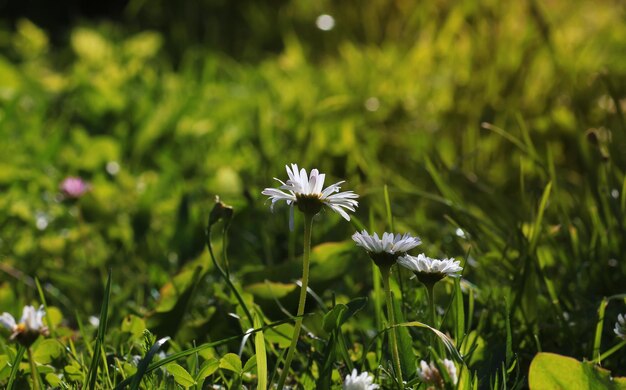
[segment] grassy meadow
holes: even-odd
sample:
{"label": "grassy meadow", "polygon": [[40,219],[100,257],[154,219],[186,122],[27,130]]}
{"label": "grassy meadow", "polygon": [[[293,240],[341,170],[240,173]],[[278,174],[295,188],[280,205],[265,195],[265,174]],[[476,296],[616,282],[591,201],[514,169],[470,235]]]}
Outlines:
{"label": "grassy meadow", "polygon": [[[326,207],[313,220],[309,289],[301,334],[285,384],[296,389],[340,389],[350,371],[367,372],[381,389],[429,389],[417,372],[421,361],[454,360],[458,381],[445,376],[434,388],[487,389],[626,388],[626,328],[621,339],[615,331],[618,315],[626,311],[626,7],[619,1],[494,1],[430,2],[394,1],[349,2],[246,1],[231,19],[216,17],[217,2],[202,1],[193,9],[160,0],[150,6],[131,0],[121,20],[78,20],[57,36],[26,18],[0,23],[0,311],[19,317],[25,305],[45,305],[48,334],[31,343],[15,343],[3,327],[0,337],[0,387],[24,388],[265,389],[278,382],[292,335],[302,275],[304,214],[295,210],[295,230],[289,230],[289,206],[271,203],[260,191],[286,180],[285,165],[292,163],[327,174],[326,185],[345,180],[341,189],[357,192],[359,205],[348,222]],[[391,280],[396,327],[390,329],[380,271],[350,236],[362,231],[412,233],[423,240],[410,254],[461,260],[462,278],[444,278],[434,289],[436,324],[430,319],[427,289],[406,269],[394,265]],[[82,177],[89,190],[75,199],[63,194],[59,186],[68,177]],[[404,386],[396,382],[391,334],[397,334]],[[332,14],[335,25],[327,32],[316,26],[317,17]],[[442,331],[437,337],[425,323]]]}

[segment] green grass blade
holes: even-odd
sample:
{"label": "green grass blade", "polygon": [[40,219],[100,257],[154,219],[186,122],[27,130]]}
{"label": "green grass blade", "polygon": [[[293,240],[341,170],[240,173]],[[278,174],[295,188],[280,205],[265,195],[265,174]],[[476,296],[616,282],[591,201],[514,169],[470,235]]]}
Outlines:
{"label": "green grass blade", "polygon": [[[35,276],[35,280],[36,288],[37,288],[40,299],[40,301],[44,307],[45,311],[45,313],[48,313],[48,307],[43,290],[40,283],[38,278],[36,277]],[[50,337],[54,338],[56,337],[55,330],[50,320],[48,315],[47,315],[45,316],[44,316],[47,328],[48,328],[50,335]]]}
{"label": "green grass blade", "polygon": [[12,390],[13,388],[15,379],[19,370],[19,365],[23,358],[24,353],[26,352],[26,348],[24,346],[20,345],[12,365],[10,374],[7,386],[7,390]]}
{"label": "green grass blade", "polygon": [[111,286],[112,270],[109,269],[107,282],[104,294],[104,299],[101,310],[99,321],[99,325],[92,359],[87,376],[87,381],[89,385],[89,389],[94,389],[96,384],[98,367],[99,365],[101,346],[103,345],[107,322],[108,310]]}
{"label": "green grass blade", "polygon": [[596,325],[596,329],[595,334],[593,348],[593,359],[598,361],[600,364],[600,352],[602,335],[605,313],[606,308],[609,302],[607,298],[604,298],[601,302],[598,308],[598,321]]}
{"label": "green grass blade", "polygon": [[463,295],[461,290],[459,277],[454,279],[455,286],[454,297],[455,319],[455,335],[457,343],[457,347],[459,347],[465,335],[465,315],[464,308]]}
{"label": "green grass blade", "polygon": [[509,306],[508,299],[505,299],[505,318],[506,340],[505,363],[506,367],[509,367],[513,359],[512,336],[511,326],[510,321],[510,310]]}
{"label": "green grass blade", "polygon": [[[410,322],[406,322],[395,325],[395,326],[400,327],[418,327],[425,328],[431,331],[438,337],[439,337],[444,344],[446,348],[451,354],[455,360],[459,362],[463,362],[463,358],[459,351],[455,348],[453,341],[446,335],[442,332],[428,325],[421,322],[415,321]],[[389,327],[385,330],[390,329]]]}
{"label": "green grass blade", "polygon": [[547,204],[550,197],[552,186],[551,180],[546,186],[542,195],[539,206],[536,219],[535,220],[532,231],[529,238],[529,253],[533,252],[535,248],[541,231],[541,227],[543,222],[543,218],[546,207],[547,209]]}
{"label": "green grass blade", "polygon": [[394,233],[395,232],[394,227],[393,218],[389,193],[387,185],[384,185],[384,195],[385,205],[386,211],[387,225],[390,230],[390,232]]}
{"label": "green grass blade", "polygon": [[[260,331],[255,334],[255,347],[257,359],[257,375],[258,379],[257,390],[263,390],[267,389],[268,379],[267,361],[267,357],[265,345],[265,340],[263,331]],[[254,315],[254,324],[255,328],[262,328],[262,323],[258,315]]]}
{"label": "green grass blade", "polygon": [[131,390],[138,390],[149,364],[161,348],[170,338],[169,337],[165,337],[156,341],[144,357],[138,364],[137,371],[133,377],[130,387]]}

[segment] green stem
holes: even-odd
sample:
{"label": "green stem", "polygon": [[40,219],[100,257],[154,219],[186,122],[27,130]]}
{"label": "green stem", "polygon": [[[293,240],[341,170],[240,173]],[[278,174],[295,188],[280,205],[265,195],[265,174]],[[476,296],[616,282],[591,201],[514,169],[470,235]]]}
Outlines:
{"label": "green stem", "polygon": [[303,271],[301,283],[301,287],[299,301],[293,335],[281,375],[278,382],[277,389],[282,389],[286,380],[294,355],[302,324],[308,285],[309,275],[309,266],[311,246],[311,235],[313,219],[313,214],[304,213],[305,220],[304,223],[304,242],[303,265]]}
{"label": "green stem", "polygon": [[600,364],[602,360],[607,358],[619,350],[623,347],[626,346],[626,340],[622,341],[611,348],[598,357],[593,363]]}
{"label": "green stem", "polygon": [[216,268],[235,296],[237,300],[241,306],[251,326],[253,326],[254,321],[252,315],[239,292],[232,282],[227,274],[219,264],[216,259],[212,248],[211,239],[211,229],[209,226],[207,233],[207,245],[212,261]]}
{"label": "green stem", "polygon": [[29,348],[28,346],[27,351],[28,357],[30,365],[31,376],[33,384],[33,389],[35,390],[39,390],[40,386],[38,377],[37,370],[30,346]]}
{"label": "green stem", "polygon": [[397,381],[399,384],[399,388],[403,388],[403,381],[400,361],[397,340],[397,330],[395,327],[396,324],[391,291],[389,282],[390,276],[390,271],[391,267],[380,267],[383,280],[383,285],[386,295],[386,302],[388,318],[390,323],[391,330],[390,335],[392,351],[392,360]]}
{"label": "green stem", "polygon": [[[425,284],[426,288],[427,288],[429,305],[430,323],[433,328],[438,329],[438,325],[437,321],[436,312],[434,292],[434,287],[435,283],[430,284]],[[431,347],[436,348],[440,356],[444,356],[445,351],[443,351],[442,345],[438,341],[438,339],[435,334],[431,332],[430,337],[430,343]]]}

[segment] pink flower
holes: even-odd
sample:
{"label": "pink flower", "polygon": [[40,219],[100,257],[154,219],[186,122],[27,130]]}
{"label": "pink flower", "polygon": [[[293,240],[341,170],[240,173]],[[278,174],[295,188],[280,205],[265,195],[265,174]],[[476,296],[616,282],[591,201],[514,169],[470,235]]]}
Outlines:
{"label": "pink flower", "polygon": [[63,180],[60,186],[60,188],[64,195],[69,198],[79,198],[83,195],[90,190],[90,186],[80,177],[68,177]]}

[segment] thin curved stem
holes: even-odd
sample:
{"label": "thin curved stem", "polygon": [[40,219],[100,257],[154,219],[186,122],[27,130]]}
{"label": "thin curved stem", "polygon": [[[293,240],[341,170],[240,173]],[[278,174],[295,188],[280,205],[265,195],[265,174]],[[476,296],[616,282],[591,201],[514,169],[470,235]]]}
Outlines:
{"label": "thin curved stem", "polygon": [[235,296],[237,300],[241,306],[249,321],[251,327],[254,323],[253,318],[245,302],[232,282],[229,277],[219,264],[216,259],[212,248],[211,239],[211,229],[209,226],[207,233],[207,245],[211,259],[216,268],[231,290]]}
{"label": "thin curved stem", "polygon": [[380,267],[383,280],[383,285],[386,296],[386,302],[388,318],[391,326],[390,335],[392,350],[392,360],[396,377],[401,389],[403,385],[403,381],[397,339],[397,330],[395,327],[396,324],[391,291],[389,282],[390,276],[390,271],[391,267]]}
{"label": "thin curved stem", "polygon": [[303,271],[301,283],[301,287],[296,319],[292,338],[281,375],[278,382],[277,389],[282,389],[287,378],[294,355],[302,324],[308,286],[309,274],[310,253],[311,249],[311,235],[313,219],[313,215],[304,212],[304,242],[303,265]]}

